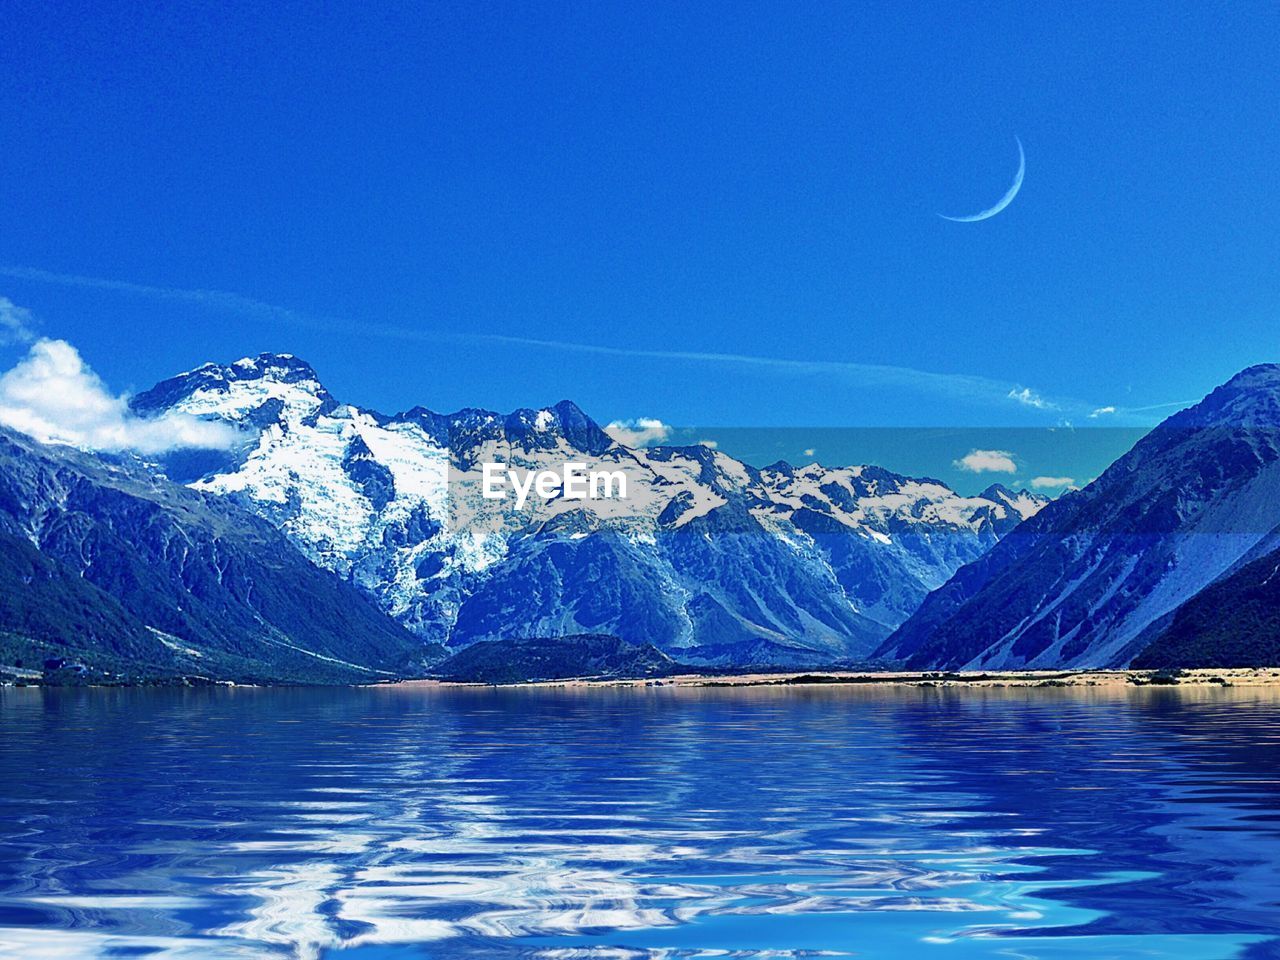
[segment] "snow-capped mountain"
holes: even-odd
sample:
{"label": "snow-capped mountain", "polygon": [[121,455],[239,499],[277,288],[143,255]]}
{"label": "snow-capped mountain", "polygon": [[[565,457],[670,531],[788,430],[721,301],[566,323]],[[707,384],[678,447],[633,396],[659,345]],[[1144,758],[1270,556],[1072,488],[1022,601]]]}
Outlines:
{"label": "snow-capped mountain", "polygon": [[[977,497],[962,497],[938,481],[906,478],[876,467],[773,466],[758,470],[706,446],[635,449],[618,444],[571,402],[504,415],[476,409],[442,415],[420,407],[391,417],[340,402],[327,391],[310,366],[293,356],[268,354],[223,366],[209,364],[160,384],[134,399],[135,410],[148,416],[172,409],[238,426],[244,442],[230,454],[185,454],[162,464],[168,475],[197,489],[234,498],[278,527],[313,561],[347,578],[422,639],[460,647],[480,640],[601,633],[656,646],[685,661],[711,663],[821,663],[865,657],[935,589],[1047,501],[994,486]],[[500,463],[520,472],[559,470],[567,463],[626,476],[627,496],[590,499],[532,496],[518,509],[514,497],[486,498],[484,465]]]}
{"label": "snow-capped mountain", "polygon": [[[1070,493],[1049,505],[979,560],[959,570],[882,647],[879,654],[920,667],[991,668],[1120,666],[1132,663],[1163,665],[1264,662],[1255,652],[1275,648],[1277,626],[1268,606],[1280,537],[1280,364],[1249,367],[1194,406],[1167,419],[1084,490]],[[1270,635],[1258,635],[1268,622]]]}

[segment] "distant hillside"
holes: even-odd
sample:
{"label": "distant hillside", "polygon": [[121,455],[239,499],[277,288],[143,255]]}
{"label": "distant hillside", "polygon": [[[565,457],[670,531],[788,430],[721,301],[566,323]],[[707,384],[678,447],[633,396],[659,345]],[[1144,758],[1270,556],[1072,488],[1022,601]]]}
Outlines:
{"label": "distant hillside", "polygon": [[678,669],[676,663],[651,644],[635,644],[608,635],[578,635],[569,637],[512,639],[479,642],[455,654],[432,671],[434,675],[450,680],[490,683],[506,683],[586,677],[599,678],[633,678],[668,675]]}

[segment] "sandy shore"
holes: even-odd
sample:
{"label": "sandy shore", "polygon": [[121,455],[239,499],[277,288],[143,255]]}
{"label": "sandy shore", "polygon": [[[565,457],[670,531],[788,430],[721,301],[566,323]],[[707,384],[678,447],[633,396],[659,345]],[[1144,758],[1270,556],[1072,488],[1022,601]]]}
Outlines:
{"label": "sandy shore", "polygon": [[[879,673],[811,670],[789,673],[752,673],[732,675],[685,674],[659,678],[625,679],[582,678],[534,681],[503,685],[515,687],[607,688],[612,687],[665,687],[688,688],[834,686],[924,687],[953,688],[1037,688],[1087,687],[1094,688],[1176,687],[1280,687],[1280,667],[1207,669],[1163,672],[1144,670],[1065,671],[1045,670],[1016,671],[900,672]],[[445,681],[421,680],[393,684],[398,687],[474,687],[491,685]]]}

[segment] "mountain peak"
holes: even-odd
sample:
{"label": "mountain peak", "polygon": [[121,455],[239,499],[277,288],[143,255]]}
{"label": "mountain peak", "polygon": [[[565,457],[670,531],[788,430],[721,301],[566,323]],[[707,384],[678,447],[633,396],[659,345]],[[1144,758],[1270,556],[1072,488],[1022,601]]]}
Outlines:
{"label": "mountain peak", "polygon": [[1280,383],[1280,363],[1274,362],[1262,362],[1245,368],[1228,380],[1225,386],[1230,386],[1238,382],[1246,384],[1254,383],[1260,380],[1266,380],[1274,385]]}
{"label": "mountain peak", "polygon": [[502,429],[507,439],[519,443],[527,449],[544,448],[554,444],[555,438],[561,437],[576,449],[586,453],[599,454],[612,445],[612,441],[595,422],[572,401],[563,400],[551,406],[537,409],[527,408],[517,409],[503,418]]}
{"label": "mountain peak", "polygon": [[1241,427],[1280,427],[1280,363],[1265,363],[1251,366],[1239,372],[1196,404],[1173,415],[1163,423],[1161,427],[1184,428],[1220,426]]}
{"label": "mountain peak", "polygon": [[150,389],[135,396],[131,402],[132,409],[143,415],[162,411],[190,397],[197,392],[228,392],[232,384],[249,381],[263,381],[297,386],[324,402],[331,402],[331,398],[310,364],[292,354],[267,352],[253,357],[244,357],[226,365],[209,362],[157,384]]}
{"label": "mountain peak", "polygon": [[297,382],[307,380],[319,381],[314,369],[308,362],[288,353],[263,352],[254,357],[244,357],[221,369],[234,379],[254,379],[261,377],[278,380],[282,382]]}
{"label": "mountain peak", "polygon": [[578,449],[594,454],[599,454],[610,447],[613,441],[593,419],[571,400],[562,400],[549,409],[558,421],[562,435]]}

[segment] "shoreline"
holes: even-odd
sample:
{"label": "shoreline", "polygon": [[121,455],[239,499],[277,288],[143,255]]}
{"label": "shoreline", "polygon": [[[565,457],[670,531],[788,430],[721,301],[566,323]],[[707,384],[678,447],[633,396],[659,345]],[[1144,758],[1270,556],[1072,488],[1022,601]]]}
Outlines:
{"label": "shoreline", "polygon": [[906,689],[1104,689],[1280,689],[1280,666],[1241,668],[1202,668],[1159,670],[1111,669],[1090,670],[924,671],[862,671],[844,670],[756,671],[733,674],[693,672],[651,677],[579,677],[496,682],[416,678],[344,684],[251,682],[192,677],[168,678],[150,681],[110,683],[51,683],[25,678],[0,681],[0,689],[346,689],[415,690],[578,689],[665,689],[688,690],[735,689],[887,688]]}
{"label": "shoreline", "polygon": [[1251,668],[1200,668],[1181,670],[1128,670],[922,671],[898,671],[882,672],[809,670],[779,673],[705,674],[692,673],[642,678],[574,678],[529,680],[506,683],[421,679],[374,685],[389,688],[483,689],[490,688],[663,688],[692,689],[814,687],[985,688],[1181,688],[1280,687],[1280,666]]}

